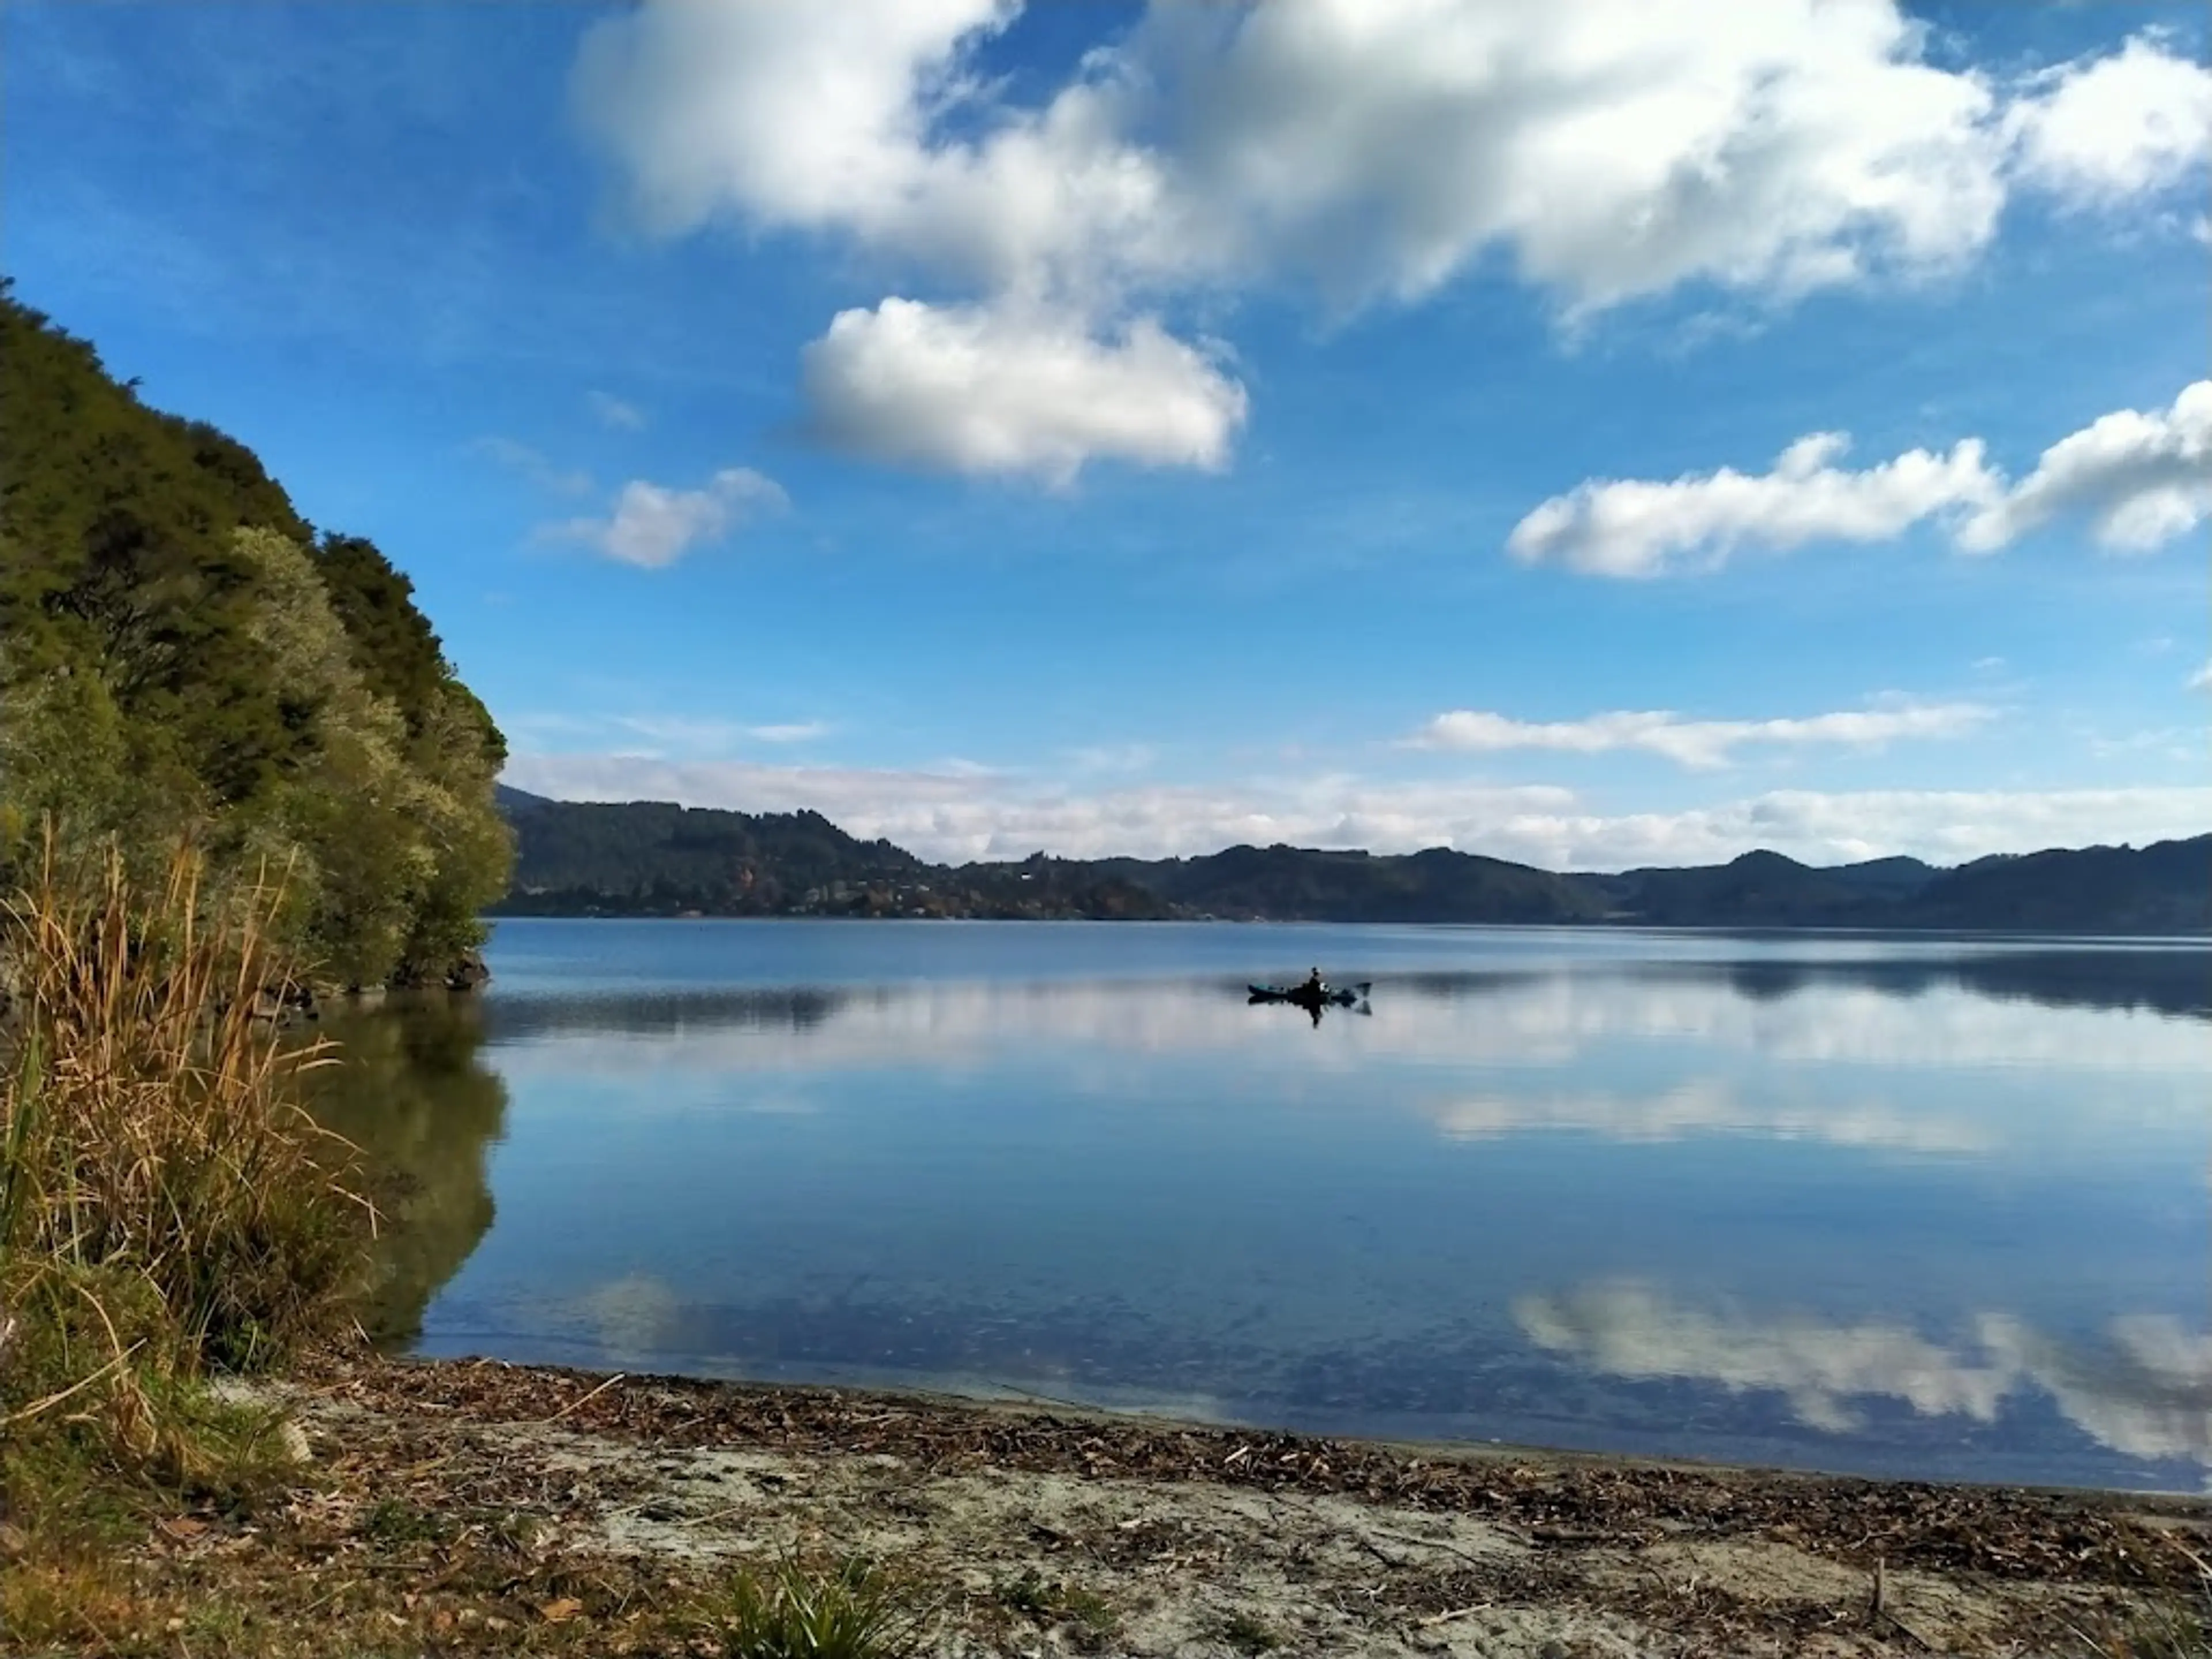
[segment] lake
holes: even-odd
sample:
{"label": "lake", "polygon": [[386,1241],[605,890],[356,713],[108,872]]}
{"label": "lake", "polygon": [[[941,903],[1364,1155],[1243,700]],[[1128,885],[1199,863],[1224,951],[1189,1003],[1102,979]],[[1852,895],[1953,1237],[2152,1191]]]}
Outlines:
{"label": "lake", "polygon": [[[350,1063],[323,1076],[323,1113],[408,1181],[384,1246],[380,1332],[410,1352],[666,1372],[1017,1395],[1314,1431],[1517,1443],[1888,1474],[2198,1491],[2212,1478],[2212,954],[2169,943],[1390,927],[507,920],[496,926],[483,996],[326,1019]],[[1248,1006],[1245,981],[1291,980],[1317,963],[1333,980],[1374,981],[1365,1010]]]}

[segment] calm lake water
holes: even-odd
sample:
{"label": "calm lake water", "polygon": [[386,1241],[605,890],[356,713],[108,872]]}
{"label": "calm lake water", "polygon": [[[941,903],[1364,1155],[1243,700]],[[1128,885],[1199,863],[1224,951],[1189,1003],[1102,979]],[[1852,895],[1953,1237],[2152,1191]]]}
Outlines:
{"label": "calm lake water", "polygon": [[[326,1080],[326,1114],[413,1182],[386,1246],[384,1328],[414,1352],[708,1375],[1006,1392],[1312,1431],[1525,1443],[1912,1475],[2197,1490],[2212,1481],[2212,956],[2176,945],[1495,929],[1267,926],[529,921],[499,923],[481,999],[326,1022],[352,1061]],[[1365,1013],[1246,1006],[1244,981],[1294,977],[1317,962],[1332,978],[1375,981]]]}

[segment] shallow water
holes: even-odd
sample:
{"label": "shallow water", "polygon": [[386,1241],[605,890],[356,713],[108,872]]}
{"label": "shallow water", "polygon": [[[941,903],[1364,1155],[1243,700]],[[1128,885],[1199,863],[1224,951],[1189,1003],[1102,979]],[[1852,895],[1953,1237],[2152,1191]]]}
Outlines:
{"label": "shallow water", "polygon": [[[527,921],[499,923],[482,999],[331,1021],[354,1062],[330,1078],[325,1110],[412,1182],[386,1246],[386,1331],[416,1351],[701,1374],[1001,1391],[1333,1432],[1486,1439],[1913,1475],[2197,1490],[2212,1479],[2212,955],[2175,945],[1391,927]],[[1245,981],[1292,978],[1316,962],[1334,978],[1376,982],[1364,1013],[1246,1006]]]}

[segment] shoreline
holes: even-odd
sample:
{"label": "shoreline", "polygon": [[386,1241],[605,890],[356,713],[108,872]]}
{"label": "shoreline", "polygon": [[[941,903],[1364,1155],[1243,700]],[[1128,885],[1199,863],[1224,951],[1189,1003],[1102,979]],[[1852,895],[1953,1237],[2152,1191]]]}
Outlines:
{"label": "shoreline", "polygon": [[[1474,1442],[1331,1436],[1127,1412],[1010,1389],[1003,1398],[884,1387],[751,1382],[469,1358],[378,1358],[334,1360],[303,1371],[291,1385],[314,1395],[331,1389],[388,1410],[427,1409],[489,1422],[536,1420],[541,1407],[575,1428],[605,1431],[663,1445],[750,1444],[825,1455],[865,1450],[928,1463],[950,1458],[994,1467],[1103,1477],[1115,1468],[1146,1478],[1395,1498],[1440,1510],[1500,1512],[1535,1502],[1578,1502],[1584,1484],[1607,1486],[1612,1503],[1652,1502],[1654,1492],[1702,1489],[1736,1498],[1729,1524],[1763,1525],[1771,1504],[1826,1498],[1859,1508],[1906,1499],[1893,1541],[1907,1551],[1927,1543],[1911,1530],[1917,1504],[1998,1522],[2130,1516],[2212,1540],[2212,1493],[1845,1474],[1747,1463]],[[2193,1583],[2186,1559],[2159,1550],[2136,1562],[2142,1584]],[[2112,1538],[2116,1571],[2132,1559],[2124,1531]],[[1805,1536],[1820,1536],[1820,1524],[1800,1515],[1790,1524]],[[864,1449],[849,1437],[863,1419],[872,1425]]]}
{"label": "shoreline", "polygon": [[[703,1381],[458,1359],[408,1360],[333,1357],[244,1392],[285,1413],[316,1496],[243,1533],[210,1516],[156,1540],[148,1559],[166,1573],[223,1559],[231,1595],[284,1630],[308,1601],[343,1630],[374,1626],[441,1653],[679,1651],[670,1633],[697,1626],[718,1576],[788,1559],[885,1562],[928,1613],[924,1654],[1463,1654],[1492,1659],[1655,1659],[1655,1656],[2164,1653],[2103,1644],[2148,1619],[2203,1617],[2212,1572],[2212,1500],[2179,1495],[1939,1485],[1481,1445],[1425,1447],[1131,1419],[1050,1402]],[[299,1629],[299,1653],[329,1651],[329,1631]]]}
{"label": "shoreline", "polygon": [[[378,1346],[379,1364],[426,1370],[495,1369],[533,1376],[664,1388],[672,1391],[726,1391],[735,1396],[820,1397],[958,1415],[1001,1413],[1111,1431],[1127,1431],[1348,1447],[1431,1463],[1507,1462],[1565,1469],[1581,1466],[1675,1474],[1954,1491],[2177,1504],[2212,1516],[2212,1474],[2203,1489],[2086,1484],[2059,1480],[2013,1480],[1996,1475],[1910,1474],[1769,1462],[1714,1453],[1592,1449],[1529,1441],[1352,1428],[1339,1430],[1182,1414],[1170,1402],[1121,1404],[1048,1394],[987,1376],[959,1381],[906,1382],[890,1375],[787,1378],[702,1370],[618,1370],[610,1364],[546,1357],[508,1358],[464,1351],[424,1353]],[[659,1364],[685,1357],[663,1354]]]}

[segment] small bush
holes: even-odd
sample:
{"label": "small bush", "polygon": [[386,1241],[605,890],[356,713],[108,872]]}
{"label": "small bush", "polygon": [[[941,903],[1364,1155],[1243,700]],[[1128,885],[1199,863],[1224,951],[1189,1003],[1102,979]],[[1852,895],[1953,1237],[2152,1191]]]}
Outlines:
{"label": "small bush", "polygon": [[1223,1622],[1220,1631],[1221,1640],[1238,1653],[1248,1656],[1256,1656],[1272,1651],[1281,1645],[1281,1639],[1273,1629],[1250,1615],[1241,1611],[1231,1614]]}
{"label": "small bush", "polygon": [[1109,1601],[1096,1592],[1060,1579],[1047,1580],[1032,1566],[1016,1577],[998,1585],[993,1595],[1000,1605],[1042,1625],[1072,1624],[1085,1637],[1103,1638],[1118,1631],[1120,1620]]}
{"label": "small bush", "polygon": [[731,1583],[718,1624],[728,1659],[902,1659],[919,1648],[923,1613],[872,1565],[851,1559],[827,1571],[811,1569],[788,1558],[769,1571],[743,1571]]}

